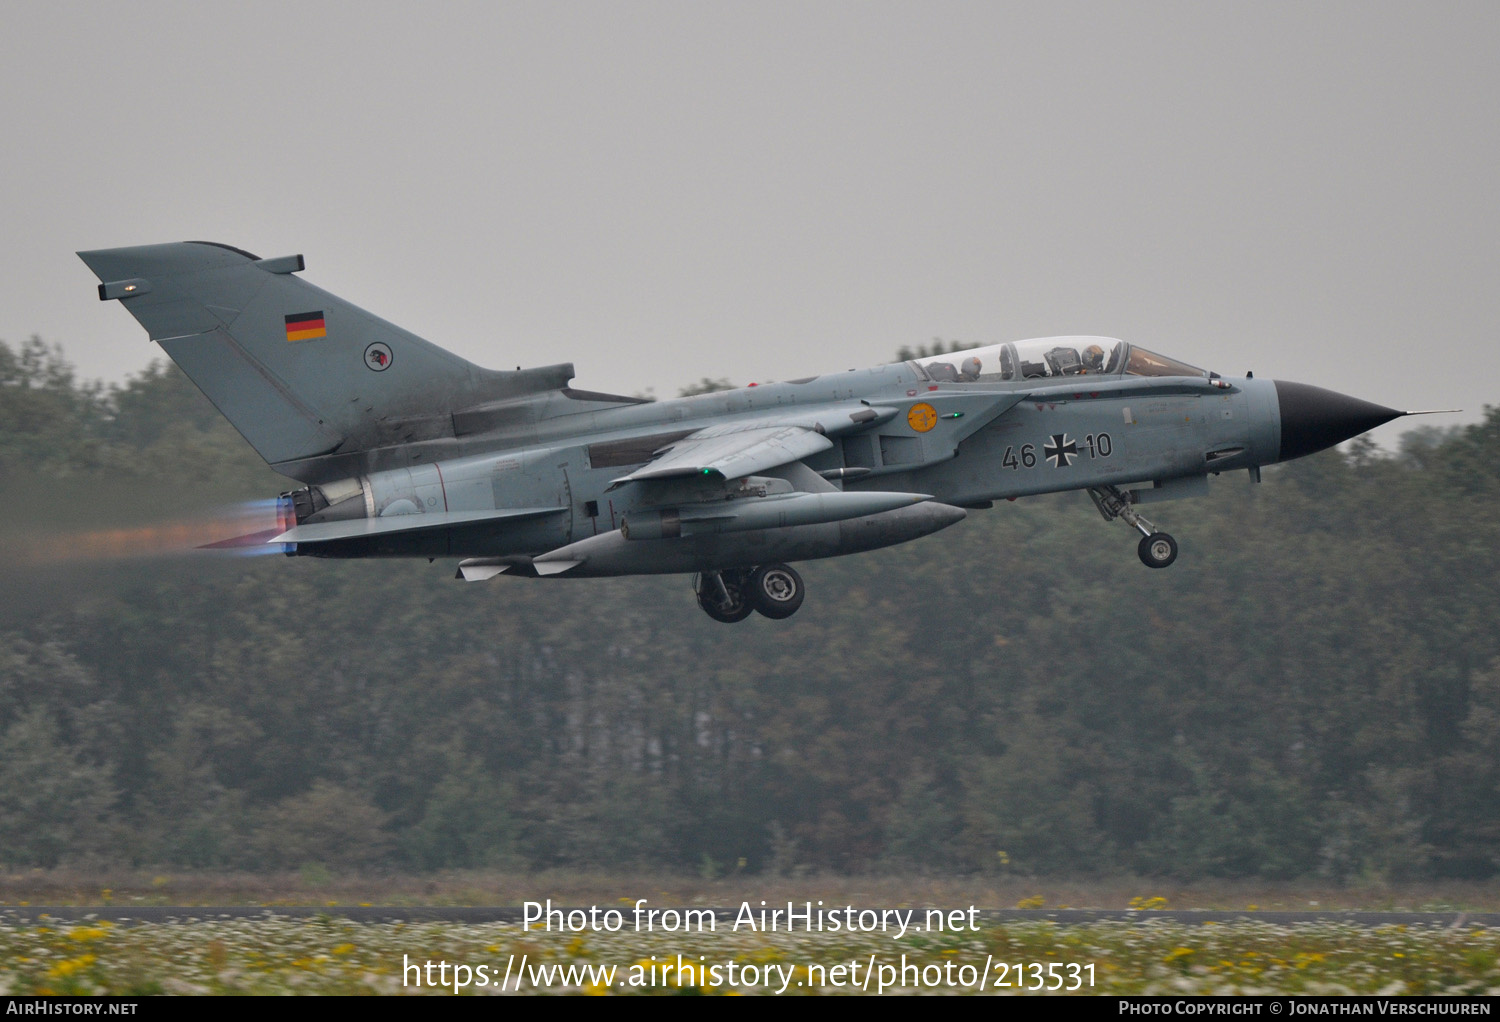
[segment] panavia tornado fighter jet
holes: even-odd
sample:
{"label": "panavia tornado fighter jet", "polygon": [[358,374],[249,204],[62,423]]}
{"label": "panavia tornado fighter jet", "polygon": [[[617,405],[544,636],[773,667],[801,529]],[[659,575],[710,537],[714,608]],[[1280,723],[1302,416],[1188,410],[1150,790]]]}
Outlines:
{"label": "panavia tornado fighter jet", "polygon": [[1179,545],[1140,514],[1141,505],[1206,492],[1209,475],[1243,469],[1256,481],[1261,467],[1324,449],[1407,413],[1301,383],[1220,376],[1124,341],[1099,337],[1057,337],[1008,343],[869,368],[656,402],[573,389],[571,363],[508,372],[483,369],[302,280],[303,257],[260,258],[225,244],[189,242],[81,252],[98,279],[100,300],[119,300],[273,469],[303,485],[281,496],[282,526],[259,539],[295,556],[458,558],[458,576],[477,581],[500,575],[577,577],[691,573],[700,607],[717,621],[790,617],[804,601],[804,582],[788,563],[882,548],[939,532],[998,499],[1066,490],[1085,490],[1105,520],[1120,519],[1141,533],[1138,556],[1151,569],[1173,564]]}

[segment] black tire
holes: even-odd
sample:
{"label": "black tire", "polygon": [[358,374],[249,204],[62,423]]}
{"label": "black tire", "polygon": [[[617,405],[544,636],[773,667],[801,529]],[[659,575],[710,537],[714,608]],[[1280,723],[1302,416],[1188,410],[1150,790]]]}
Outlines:
{"label": "black tire", "polygon": [[800,608],[805,596],[805,586],[799,574],[783,563],[759,567],[751,574],[746,590],[748,601],[754,609],[765,617],[778,620],[788,618]]}
{"label": "black tire", "polygon": [[1158,532],[1142,538],[1138,548],[1138,553],[1142,563],[1151,568],[1158,569],[1167,567],[1175,561],[1178,555],[1178,546],[1174,538],[1165,533]]}
{"label": "black tire", "polygon": [[736,623],[748,617],[754,610],[747,596],[743,578],[734,573],[725,572],[720,575],[731,598],[728,606],[723,605],[718,598],[717,587],[708,583],[704,575],[695,576],[694,587],[699,607],[714,620],[724,623]]}

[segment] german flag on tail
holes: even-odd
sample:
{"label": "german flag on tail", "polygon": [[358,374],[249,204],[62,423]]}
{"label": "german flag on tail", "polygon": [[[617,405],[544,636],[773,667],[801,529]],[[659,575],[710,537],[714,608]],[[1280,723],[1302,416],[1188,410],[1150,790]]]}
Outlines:
{"label": "german flag on tail", "polygon": [[291,342],[303,341],[326,337],[327,333],[323,311],[317,311],[289,315],[285,316],[286,341]]}

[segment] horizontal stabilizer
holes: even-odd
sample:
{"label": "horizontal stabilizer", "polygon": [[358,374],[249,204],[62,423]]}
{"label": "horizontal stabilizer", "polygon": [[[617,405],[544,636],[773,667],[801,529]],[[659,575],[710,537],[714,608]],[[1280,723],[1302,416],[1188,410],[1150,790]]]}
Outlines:
{"label": "horizontal stabilizer", "polygon": [[462,512],[436,512],[307,524],[297,526],[271,538],[269,542],[305,544],[369,537],[397,533],[537,517],[568,512],[564,507],[545,508],[498,509]]}
{"label": "horizontal stabilizer", "polygon": [[261,547],[268,543],[275,542],[277,537],[283,533],[284,529],[280,527],[276,527],[215,542],[199,545],[197,549],[210,550],[231,550]]}

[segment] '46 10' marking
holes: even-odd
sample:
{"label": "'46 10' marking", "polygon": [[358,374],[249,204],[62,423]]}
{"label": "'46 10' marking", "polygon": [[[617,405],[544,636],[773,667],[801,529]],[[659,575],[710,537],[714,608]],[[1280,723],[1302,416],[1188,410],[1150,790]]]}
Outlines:
{"label": "'46 10' marking", "polygon": [[[1074,460],[1086,456],[1090,459],[1111,457],[1113,449],[1112,439],[1109,433],[1103,432],[1096,434],[1088,434],[1080,441],[1076,441],[1067,434],[1053,434],[1041,449],[1042,455],[1049,464],[1056,468],[1069,468]],[[1038,460],[1036,445],[1028,443],[1018,449],[1008,445],[1002,458],[1002,465],[1012,470],[1035,467]]]}

